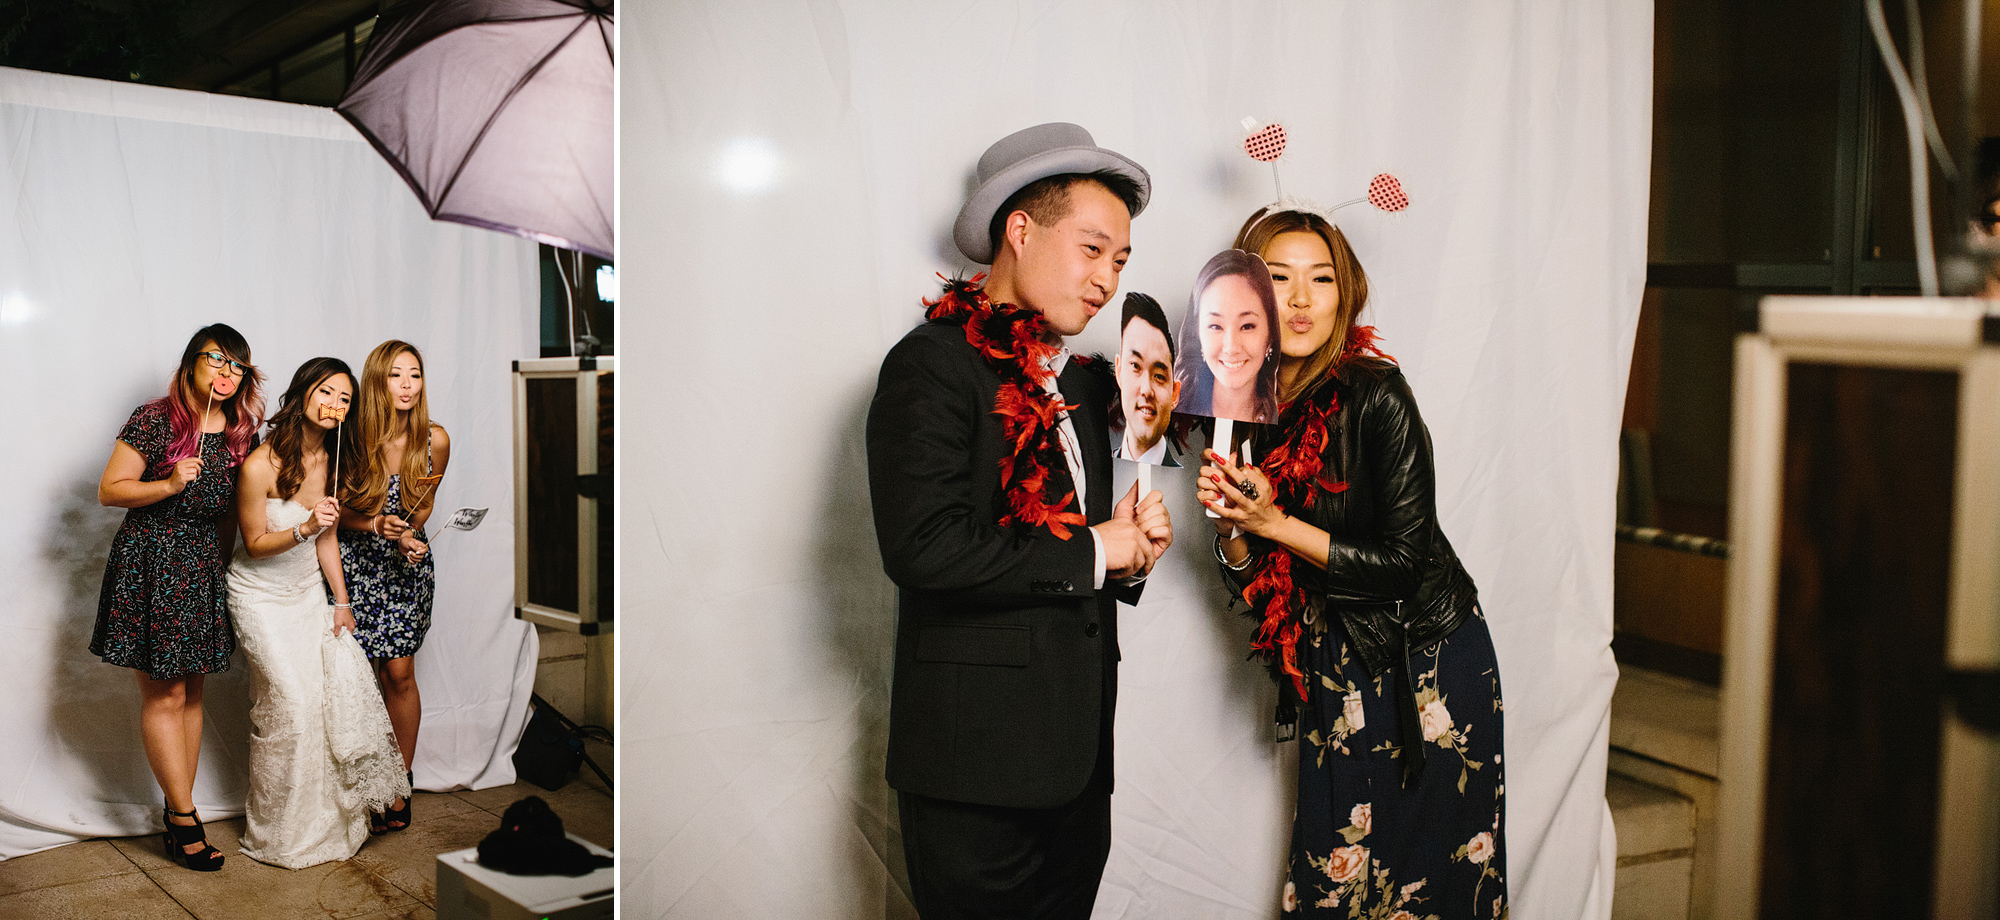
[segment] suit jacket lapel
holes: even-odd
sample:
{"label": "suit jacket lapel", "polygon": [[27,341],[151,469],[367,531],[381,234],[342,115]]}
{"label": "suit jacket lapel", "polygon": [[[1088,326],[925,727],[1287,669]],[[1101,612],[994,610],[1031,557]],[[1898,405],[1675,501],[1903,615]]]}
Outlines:
{"label": "suit jacket lapel", "polygon": [[1103,403],[1104,394],[1097,392],[1089,371],[1083,369],[1073,356],[1057,380],[1065,404],[1077,406],[1069,413],[1073,428],[1083,452],[1083,468],[1087,477],[1085,514],[1091,524],[1101,523],[1110,517],[1113,504],[1111,466],[1111,447]]}

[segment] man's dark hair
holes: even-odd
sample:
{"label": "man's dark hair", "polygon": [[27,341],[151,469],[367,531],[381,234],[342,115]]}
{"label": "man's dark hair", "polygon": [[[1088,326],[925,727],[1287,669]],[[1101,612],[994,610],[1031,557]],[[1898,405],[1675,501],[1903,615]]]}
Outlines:
{"label": "man's dark hair", "polygon": [[1176,357],[1176,342],[1168,326],[1168,322],[1162,308],[1155,299],[1143,293],[1131,292],[1126,295],[1121,318],[1121,336],[1124,329],[1135,319],[1140,319],[1152,325],[1158,329],[1168,344],[1170,361]]}
{"label": "man's dark hair", "polygon": [[996,212],[989,226],[989,240],[997,254],[1007,217],[1016,211],[1023,211],[1039,225],[1050,226],[1071,214],[1070,188],[1080,182],[1095,182],[1120,199],[1126,206],[1129,214],[1136,214],[1142,205],[1141,190],[1137,181],[1122,173],[1110,170],[1099,170],[1087,173],[1069,173],[1046,177],[1032,182],[1009,197]]}

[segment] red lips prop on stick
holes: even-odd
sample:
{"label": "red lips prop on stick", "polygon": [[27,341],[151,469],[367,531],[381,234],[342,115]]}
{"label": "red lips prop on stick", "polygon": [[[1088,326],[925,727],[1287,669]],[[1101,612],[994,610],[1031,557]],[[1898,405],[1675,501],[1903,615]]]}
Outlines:
{"label": "red lips prop on stick", "polygon": [[[203,412],[197,420],[197,436],[194,442],[194,452],[189,456],[200,458],[202,451],[202,436],[206,423],[206,415],[212,408],[214,397],[214,380],[208,389],[208,393]],[[178,457],[170,461],[177,464],[188,457]]]}

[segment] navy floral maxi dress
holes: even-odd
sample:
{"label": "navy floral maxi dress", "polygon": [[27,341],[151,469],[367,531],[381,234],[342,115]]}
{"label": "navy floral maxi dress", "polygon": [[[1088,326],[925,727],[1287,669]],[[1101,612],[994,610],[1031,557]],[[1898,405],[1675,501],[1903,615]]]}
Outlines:
{"label": "navy floral maxi dress", "polygon": [[[236,645],[223,584],[225,562],[219,526],[233,510],[235,476],[224,433],[205,433],[200,436],[201,475],[180,493],[146,506],[129,509],[111,544],[90,649],[109,664],[138,669],[158,680],[225,671]],[[150,402],[135,410],[117,437],[140,453],[147,464],[140,481],[157,481],[170,476],[176,459],[167,456],[173,435],[166,406]]]}
{"label": "navy floral maxi dress", "polygon": [[1337,617],[1301,642],[1301,665],[1310,683],[1299,731],[1299,784],[1285,904],[1302,916],[1402,920],[1437,918],[1496,918],[1506,916],[1501,735],[1502,711],[1497,665],[1484,617],[1476,613],[1441,643],[1413,656],[1418,710],[1428,757],[1414,784],[1404,787],[1399,710],[1392,694],[1404,675],[1394,670],[1372,678],[1348,650],[1347,633]]}
{"label": "navy floral maxi dress", "polygon": [[[1283,458],[1313,454],[1294,486],[1272,476],[1280,507],[1331,535],[1328,573],[1292,556],[1286,577],[1296,582],[1286,623],[1294,627],[1296,662],[1306,692],[1297,719],[1298,789],[1283,908],[1288,916],[1358,920],[1432,920],[1506,917],[1501,685],[1491,638],[1469,582],[1436,525],[1430,440],[1399,370],[1390,366],[1347,373],[1348,380],[1323,384],[1286,409],[1269,433],[1288,454],[1266,447],[1263,470],[1272,475]],[[1403,548],[1433,554],[1420,565],[1459,567],[1467,610],[1454,631],[1372,675],[1341,614],[1342,599],[1384,601],[1361,560],[1391,558],[1389,533],[1422,535],[1433,542]],[[1272,604],[1252,581],[1283,548],[1252,538],[1258,565],[1232,576],[1248,598]],[[1414,777],[1407,776],[1405,743],[1420,736],[1425,755]],[[1404,735],[1405,693],[1413,697],[1419,731]],[[1293,677],[1276,672],[1287,700],[1297,698]],[[1318,425],[1314,436],[1299,436],[1306,424]],[[1252,615],[1262,620],[1267,610],[1253,602]]]}
{"label": "navy floral maxi dress", "polygon": [[[394,541],[366,531],[341,529],[337,536],[356,626],[355,635],[370,659],[410,657],[415,654],[430,626],[435,583],[435,562],[428,552],[415,565],[408,562]],[[400,475],[392,473],[381,514],[408,518],[402,498]],[[414,532],[419,541],[429,542],[427,535],[420,530]],[[426,469],[429,473],[429,450],[427,446]]]}

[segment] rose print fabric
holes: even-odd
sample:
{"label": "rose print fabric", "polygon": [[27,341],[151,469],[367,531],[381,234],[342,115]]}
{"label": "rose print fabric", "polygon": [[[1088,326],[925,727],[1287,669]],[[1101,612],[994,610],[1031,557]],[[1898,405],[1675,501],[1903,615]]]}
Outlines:
{"label": "rose print fabric", "polygon": [[1299,791],[1283,907],[1288,916],[1358,920],[1433,920],[1505,918],[1507,909],[1503,828],[1502,703],[1494,651],[1483,614],[1476,613],[1435,648],[1412,657],[1427,762],[1415,781],[1404,787],[1399,715],[1393,693],[1403,676],[1397,669],[1372,678],[1346,647],[1346,632],[1336,616],[1301,640],[1300,661],[1310,686],[1299,729]]}

